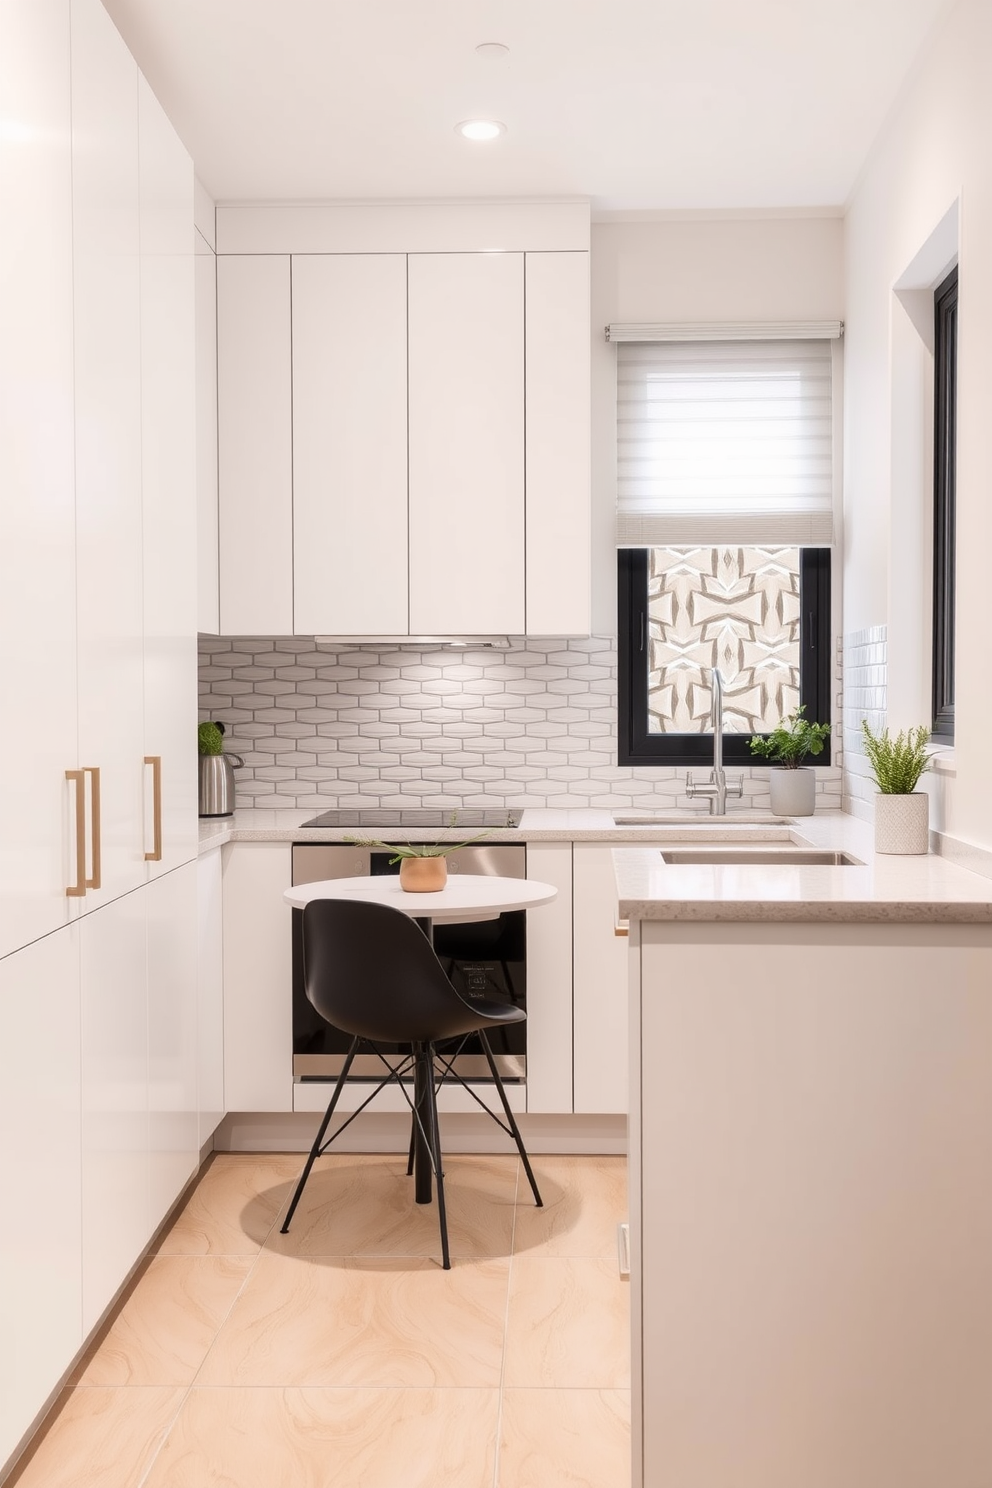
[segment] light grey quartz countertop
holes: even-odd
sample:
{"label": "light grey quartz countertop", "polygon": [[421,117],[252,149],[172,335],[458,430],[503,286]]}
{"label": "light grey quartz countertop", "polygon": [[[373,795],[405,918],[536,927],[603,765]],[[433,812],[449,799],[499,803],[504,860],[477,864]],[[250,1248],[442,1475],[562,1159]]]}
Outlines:
{"label": "light grey quartz countertop", "polygon": [[[872,825],[842,812],[826,812],[782,822],[767,815],[728,814],[723,820],[700,815],[662,813],[647,823],[617,825],[608,809],[524,809],[519,827],[487,832],[487,842],[594,842],[613,846],[620,918],[693,921],[971,922],[992,924],[992,857],[975,852],[976,872],[936,854],[902,856],[874,854]],[[200,821],[200,853],[230,842],[335,842],[346,836],[375,836],[391,841],[424,840],[427,833],[373,829],[301,829],[299,823],[315,815],[314,810],[246,809],[228,817]],[[844,852],[859,860],[856,865],[830,866],[788,864],[666,864],[661,856],[665,845],[716,844],[728,841],[776,850],[791,843]],[[457,842],[475,832],[457,828],[429,831],[429,840]]]}
{"label": "light grey quartz countertop", "polygon": [[[663,858],[664,847],[630,845],[613,850],[620,918],[631,920],[777,922],[789,921],[992,924],[992,879],[933,853],[904,855],[875,854],[873,825],[843,813],[830,812],[794,819],[786,830],[792,843],[849,854],[857,863],[834,866],[773,863],[761,864],[667,864]],[[976,855],[976,860],[991,872],[988,855]],[[734,833],[728,817],[725,837]],[[768,849],[775,850],[775,840],[767,841]]]}

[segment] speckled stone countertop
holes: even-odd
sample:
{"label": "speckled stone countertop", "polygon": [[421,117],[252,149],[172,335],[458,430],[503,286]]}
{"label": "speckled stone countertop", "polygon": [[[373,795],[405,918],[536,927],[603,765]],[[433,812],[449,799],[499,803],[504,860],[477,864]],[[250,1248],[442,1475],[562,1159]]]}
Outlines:
{"label": "speckled stone countertop", "polygon": [[[659,814],[645,825],[616,825],[609,809],[524,809],[518,828],[497,829],[484,834],[487,843],[590,841],[621,844],[657,838],[660,829],[666,841],[686,830],[694,841],[700,833],[713,830],[713,824],[707,814]],[[467,836],[476,836],[476,828],[385,829],[368,827],[304,829],[298,824],[313,817],[315,810],[283,810],[249,808],[237,810],[232,817],[200,820],[200,852],[230,842],[339,842],[346,836],[376,837],[386,841],[429,840],[458,842]],[[743,837],[760,836],[776,820],[766,813],[752,816],[742,813],[732,818],[735,833]],[[633,817],[638,814],[629,808],[619,815]]]}
{"label": "speckled stone countertop", "polygon": [[875,854],[872,825],[842,813],[825,813],[794,820],[787,830],[790,841],[850,854],[860,862],[841,866],[815,866],[782,864],[712,865],[665,864],[661,848],[630,845],[613,850],[620,918],[676,921],[960,923],[992,924],[992,880],[935,854],[907,855]]}
{"label": "speckled stone countertop", "polygon": [[[992,857],[981,853],[975,861],[989,868],[989,876],[969,870],[938,855],[875,855],[872,825],[838,811],[784,821],[765,815],[729,814],[726,819],[662,813],[642,824],[616,824],[610,810],[543,808],[524,810],[519,828],[495,830],[485,838],[491,842],[595,842],[613,846],[620,918],[693,921],[819,921],[992,923]],[[372,835],[399,842],[425,834],[361,829],[301,829],[299,823],[313,815],[313,810],[246,809],[230,817],[200,821],[200,853],[230,842],[334,842],[351,835]],[[731,865],[667,865],[661,858],[662,845],[729,841],[774,847],[792,843],[847,852],[861,863],[836,867],[781,864]],[[460,841],[465,832],[456,828],[430,831],[431,840]]]}

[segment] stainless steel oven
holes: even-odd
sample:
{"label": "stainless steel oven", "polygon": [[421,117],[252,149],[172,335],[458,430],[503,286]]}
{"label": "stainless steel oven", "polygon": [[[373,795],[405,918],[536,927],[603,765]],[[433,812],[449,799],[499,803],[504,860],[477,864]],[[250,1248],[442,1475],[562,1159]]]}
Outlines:
{"label": "stainless steel oven", "polygon": [[[448,975],[464,997],[482,996],[507,1001],[526,1010],[526,912],[520,909],[483,921],[434,926],[434,947]],[[338,1075],[351,1040],[350,1036],[330,1026],[316,1013],[304,994],[302,963],[302,911],[293,910],[293,1073],[297,1081],[330,1081]],[[389,865],[390,851],[341,843],[296,843],[292,849],[292,882],[298,884],[355,876],[398,873],[398,865]],[[486,874],[505,877],[526,878],[526,847],[522,844],[477,844],[448,855],[448,873]],[[522,1082],[526,1079],[526,1022],[490,1032],[490,1043],[503,1081]],[[454,1066],[463,1079],[484,1081],[489,1078],[488,1067],[476,1041],[469,1040]],[[351,1069],[353,1078],[381,1078],[381,1067],[374,1055],[359,1057]]]}

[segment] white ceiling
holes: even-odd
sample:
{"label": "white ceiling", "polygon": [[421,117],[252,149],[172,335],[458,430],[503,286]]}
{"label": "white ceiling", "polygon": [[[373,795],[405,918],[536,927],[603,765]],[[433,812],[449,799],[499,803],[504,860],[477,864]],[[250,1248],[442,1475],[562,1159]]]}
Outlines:
{"label": "white ceiling", "polygon": [[[775,209],[843,206],[876,135],[947,0],[103,0],[193,156],[200,179],[217,201],[477,197],[590,197],[594,210]],[[457,121],[482,115],[502,120],[508,132],[492,145],[472,145],[453,132]],[[510,53],[498,62],[477,55],[477,44],[502,41]]]}

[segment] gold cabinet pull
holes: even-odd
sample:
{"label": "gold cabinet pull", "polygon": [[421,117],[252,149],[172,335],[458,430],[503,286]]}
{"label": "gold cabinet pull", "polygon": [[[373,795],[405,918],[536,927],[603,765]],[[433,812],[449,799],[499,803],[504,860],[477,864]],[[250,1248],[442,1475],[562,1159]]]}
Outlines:
{"label": "gold cabinet pull", "polygon": [[84,767],[83,774],[91,775],[92,839],[92,877],[84,880],[86,888],[100,889],[101,885],[101,813],[100,790],[100,771],[98,767]]}
{"label": "gold cabinet pull", "polygon": [[75,838],[76,882],[66,887],[66,897],[80,897],[86,894],[85,867],[85,791],[84,772],[80,770],[65,770],[65,779],[73,783],[75,790]]}
{"label": "gold cabinet pull", "polygon": [[161,756],[144,756],[144,764],[152,766],[153,774],[153,850],[144,854],[145,861],[161,861],[162,857],[162,761]]}

